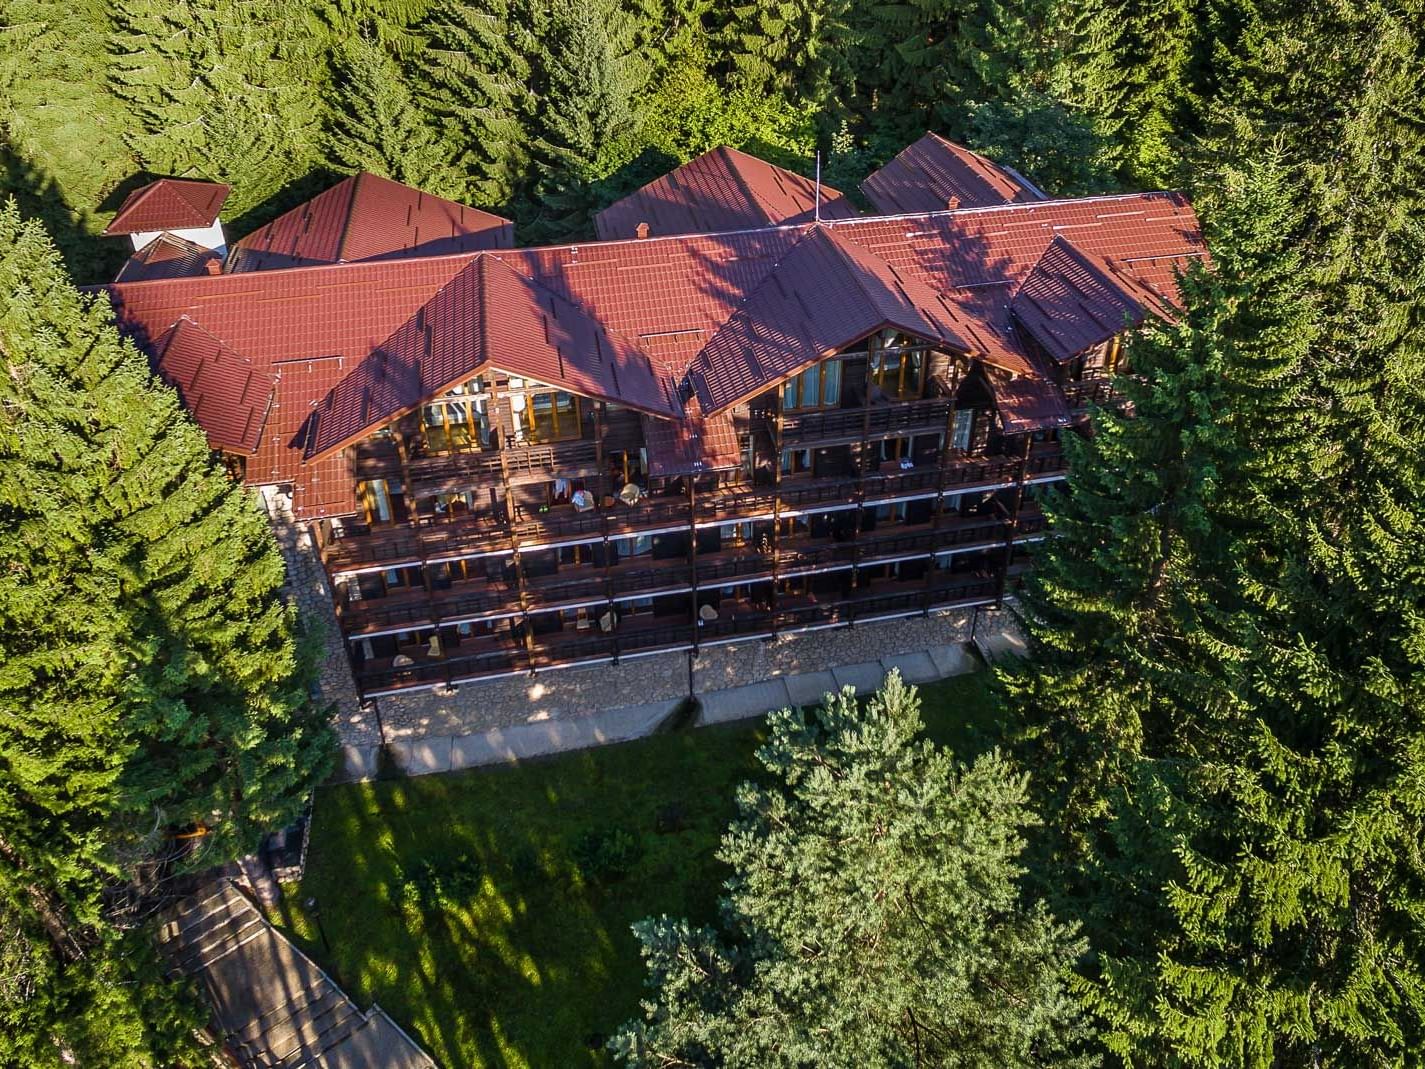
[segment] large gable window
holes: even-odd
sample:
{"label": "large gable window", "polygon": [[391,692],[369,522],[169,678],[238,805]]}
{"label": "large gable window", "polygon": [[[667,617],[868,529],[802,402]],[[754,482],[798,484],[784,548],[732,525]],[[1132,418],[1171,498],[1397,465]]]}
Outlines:
{"label": "large gable window", "polygon": [[426,403],[421,409],[422,432],[428,452],[439,453],[490,447],[490,424],[487,411],[488,397],[481,382],[477,379],[456,387],[447,394]]}
{"label": "large gable window", "polygon": [[509,381],[511,410],[517,432],[526,442],[545,443],[580,438],[582,412],[579,397],[564,391],[542,388],[527,380],[513,378]]}
{"label": "large gable window", "polygon": [[870,356],[870,378],[872,385],[871,396],[899,400],[918,399],[922,394],[926,361],[926,349],[922,346],[897,345],[873,350]]}
{"label": "large gable window", "polygon": [[801,410],[819,408],[833,408],[839,406],[841,394],[841,361],[834,359],[829,359],[807,369],[786,382],[783,387],[783,410]]}

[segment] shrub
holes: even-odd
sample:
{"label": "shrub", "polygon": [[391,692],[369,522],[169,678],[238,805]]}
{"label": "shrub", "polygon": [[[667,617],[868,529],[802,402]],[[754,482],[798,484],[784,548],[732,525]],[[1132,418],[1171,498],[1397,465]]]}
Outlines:
{"label": "shrub", "polygon": [[481,882],[481,871],[478,864],[466,854],[452,860],[420,859],[410,870],[400,869],[397,878],[397,893],[394,897],[403,907],[426,913],[457,908],[467,902],[478,892]]}
{"label": "shrub", "polygon": [[637,862],[642,854],[641,844],[637,836],[626,828],[612,827],[591,830],[583,834],[575,845],[573,855],[582,873],[588,878],[602,882],[614,882],[625,877]]}

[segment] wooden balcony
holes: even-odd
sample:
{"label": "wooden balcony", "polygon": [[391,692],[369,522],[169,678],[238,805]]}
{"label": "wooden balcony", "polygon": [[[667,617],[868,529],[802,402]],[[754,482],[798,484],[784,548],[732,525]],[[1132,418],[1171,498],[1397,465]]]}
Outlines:
{"label": "wooden balcony", "polygon": [[873,440],[889,437],[945,430],[951,404],[945,397],[913,401],[876,404],[868,408],[853,408],[792,414],[783,416],[781,441],[784,447],[816,442],[822,444],[858,441],[864,435]]}
{"label": "wooden balcony", "polygon": [[1104,378],[1069,382],[1060,386],[1070,411],[1080,412],[1092,405],[1105,406],[1120,406],[1126,403],[1126,398],[1112,388],[1112,380]]}
{"label": "wooden balcony", "polygon": [[518,610],[518,592],[512,585],[475,579],[454,583],[429,593],[423,588],[404,590],[382,597],[363,599],[336,605],[336,612],[343,634],[350,637],[440,625],[445,622],[474,619]]}
{"label": "wooden balcony", "polygon": [[562,570],[551,575],[532,577],[526,580],[526,592],[531,608],[547,608],[564,605],[595,602],[603,599],[605,590],[602,570],[590,565],[584,565]]}
{"label": "wooden balcony", "polygon": [[323,562],[331,573],[367,570],[377,566],[395,566],[435,559],[447,559],[504,549],[509,545],[508,527],[495,512],[446,516],[436,521],[422,521],[418,526],[403,524],[351,528],[322,547]]}
{"label": "wooden balcony", "polygon": [[540,445],[511,446],[503,451],[508,465],[511,482],[533,482],[562,477],[570,479],[598,474],[596,443],[588,439]]}
{"label": "wooden balcony", "polygon": [[503,635],[466,640],[437,657],[431,657],[418,650],[407,654],[415,662],[409,666],[394,667],[391,658],[365,662],[356,672],[356,682],[363,693],[369,695],[407,688],[429,686],[524,670],[529,666],[527,650],[513,636]]}

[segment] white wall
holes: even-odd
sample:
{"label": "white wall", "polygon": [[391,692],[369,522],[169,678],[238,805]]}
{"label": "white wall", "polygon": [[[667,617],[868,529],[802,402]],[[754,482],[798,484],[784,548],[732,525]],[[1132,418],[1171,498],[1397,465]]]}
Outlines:
{"label": "white wall", "polygon": [[[226,241],[220,220],[215,220],[209,227],[178,229],[166,232],[190,241],[202,247],[225,253]],[[159,236],[162,231],[134,233],[130,235],[135,251],[141,249]]]}

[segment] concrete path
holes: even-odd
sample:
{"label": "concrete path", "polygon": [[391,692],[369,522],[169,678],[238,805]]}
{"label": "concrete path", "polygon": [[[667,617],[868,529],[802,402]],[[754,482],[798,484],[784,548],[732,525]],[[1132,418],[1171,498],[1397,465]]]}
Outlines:
{"label": "concrete path", "polygon": [[[421,775],[517,761],[638,738],[652,734],[681,705],[681,698],[590,712],[573,718],[540,717],[521,724],[463,735],[443,735],[391,742],[388,748],[399,768],[408,775]],[[851,685],[859,695],[874,692],[891,669],[899,669],[905,681],[919,684],[974,671],[980,665],[965,643],[954,643],[824,670],[791,674],[699,694],[702,707],[698,725],[728,722],[753,717],[788,706],[817,704],[827,694]],[[376,775],[377,747],[344,746],[343,780],[364,780]]]}

